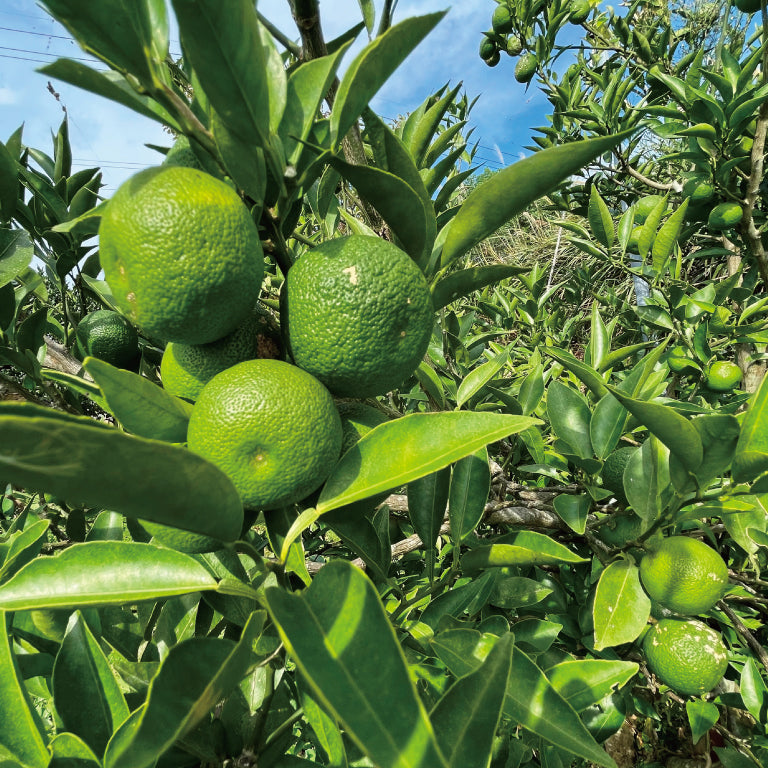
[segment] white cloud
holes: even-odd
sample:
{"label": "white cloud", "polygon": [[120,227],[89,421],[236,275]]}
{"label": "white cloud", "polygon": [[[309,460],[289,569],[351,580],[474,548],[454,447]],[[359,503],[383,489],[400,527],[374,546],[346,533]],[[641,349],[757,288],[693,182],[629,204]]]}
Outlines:
{"label": "white cloud", "polygon": [[17,103],[17,93],[13,89],[6,87],[0,87],[0,105],[12,105]]}

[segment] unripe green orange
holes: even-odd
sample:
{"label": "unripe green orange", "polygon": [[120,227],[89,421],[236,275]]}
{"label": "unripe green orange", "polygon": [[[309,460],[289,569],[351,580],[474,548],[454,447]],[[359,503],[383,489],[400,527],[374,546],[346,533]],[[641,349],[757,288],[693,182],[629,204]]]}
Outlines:
{"label": "unripe green orange", "polygon": [[714,231],[721,231],[729,229],[735,226],[742,220],[743,212],[741,205],[735,202],[724,202],[714,207],[711,211],[708,218],[708,227]]}
{"label": "unripe green orange", "polygon": [[536,55],[532,52],[527,52],[519,58],[515,68],[514,76],[517,81],[521,83],[528,83],[534,76],[538,67],[538,60]]}
{"label": "unripe green orange", "polygon": [[742,372],[737,364],[727,361],[717,361],[708,368],[706,381],[708,388],[714,391],[723,392],[730,392],[741,383],[742,377]]}
{"label": "unripe green orange", "polygon": [[494,31],[499,34],[507,34],[513,30],[514,26],[514,18],[510,9],[505,5],[501,4],[496,7],[492,16],[492,26]]}

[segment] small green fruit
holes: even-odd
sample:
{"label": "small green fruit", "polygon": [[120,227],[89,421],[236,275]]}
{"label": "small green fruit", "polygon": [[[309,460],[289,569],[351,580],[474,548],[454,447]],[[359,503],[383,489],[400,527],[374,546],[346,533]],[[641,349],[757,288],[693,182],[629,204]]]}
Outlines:
{"label": "small green fruit", "polygon": [[731,228],[735,226],[742,220],[743,212],[741,205],[735,202],[725,202],[714,207],[711,211],[708,218],[708,225],[711,230],[716,231],[723,231]]}
{"label": "small green fruit", "polygon": [[535,54],[531,52],[527,52],[521,56],[516,65],[514,73],[515,79],[521,83],[528,83],[532,79],[536,72],[538,67],[538,60]]}
{"label": "small green fruit", "polygon": [[511,10],[507,6],[502,4],[497,6],[492,17],[492,26],[494,31],[499,34],[507,34],[513,31],[514,27],[514,18]]}

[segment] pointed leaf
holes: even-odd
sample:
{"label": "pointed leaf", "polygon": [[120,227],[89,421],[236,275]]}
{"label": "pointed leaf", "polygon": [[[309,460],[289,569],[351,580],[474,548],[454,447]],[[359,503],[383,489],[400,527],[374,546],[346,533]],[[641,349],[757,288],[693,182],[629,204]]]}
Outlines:
{"label": "pointed leaf", "polygon": [[407,56],[444,16],[445,11],[417,17],[413,17],[393,26],[365,47],[349,66],[338,89],[330,120],[332,142],[337,147],[373,97]]}
{"label": "pointed leaf", "polygon": [[590,197],[588,209],[588,217],[590,228],[595,239],[607,248],[611,248],[615,239],[615,231],[611,214],[605,202],[598,192],[597,187],[593,185],[590,192]]}
{"label": "pointed leaf", "polygon": [[77,611],[71,617],[53,668],[52,686],[56,710],[67,730],[77,735],[98,755],[102,755],[113,732],[130,714],[128,706],[101,647],[86,623],[81,613]]}
{"label": "pointed leaf", "polygon": [[585,532],[588,513],[591,505],[591,501],[588,494],[569,494],[563,493],[555,497],[553,504],[555,511],[562,520],[575,532],[581,535]]}
{"label": "pointed leaf", "polygon": [[718,708],[715,704],[697,699],[688,699],[686,702],[686,711],[691,729],[691,733],[692,741],[694,745],[716,724],[720,716],[720,712]]}
{"label": "pointed leaf", "polygon": [[732,465],[732,472],[735,482],[751,482],[768,469],[768,377],[764,377],[758,390],[752,400],[743,421]]}
{"label": "pointed leaf", "polygon": [[505,279],[530,271],[525,267],[520,267],[512,265],[501,264],[476,267],[472,267],[453,272],[439,280],[434,286],[432,290],[433,303],[436,310],[440,309],[460,298],[468,295],[486,286],[498,283]]}
{"label": "pointed leaf", "polygon": [[483,446],[539,423],[536,419],[500,414],[465,412],[438,412],[422,414],[411,414],[378,426],[366,435],[343,456],[332,472],[321,493],[317,508],[321,513],[399,486],[442,468],[474,452]]}
{"label": "pointed leaf", "polygon": [[47,768],[101,768],[101,763],[94,753],[82,739],[70,732],[60,732],[49,742],[49,749],[51,753],[51,760]]}
{"label": "pointed leaf", "polygon": [[630,136],[632,131],[609,136],[574,142],[543,150],[500,171],[474,190],[462,205],[460,211],[448,226],[440,264],[446,266],[491,234],[534,201],[552,191],[562,182],[600,155],[607,152]]}
{"label": "pointed leaf", "polygon": [[559,438],[569,445],[573,452],[582,458],[591,458],[593,454],[589,428],[591,416],[587,402],[581,394],[574,389],[556,380],[551,383],[547,392],[547,411],[553,431]]}
{"label": "pointed leaf", "polygon": [[126,370],[119,369],[101,360],[89,357],[84,362],[84,367],[97,383],[113,414],[127,430],[141,437],[170,442],[185,442],[189,418],[193,405],[171,395],[148,379]]}
{"label": "pointed leaf", "polygon": [[223,541],[233,541],[239,536],[242,525],[242,504],[233,485],[223,472],[200,457],[180,447],[127,435],[86,418],[57,416],[48,408],[6,405],[0,409],[0,432],[3,436],[3,444],[0,448],[0,474],[12,482],[29,489],[44,489],[68,501],[107,508],[133,516],[212,536]]}
{"label": "pointed leaf", "polygon": [[652,253],[652,262],[653,268],[657,275],[661,274],[673,252],[685,220],[685,216],[688,206],[688,199],[685,200],[661,227],[657,233],[653,242]]}
{"label": "pointed leaf", "polygon": [[450,482],[449,513],[451,536],[456,546],[474,530],[482,519],[490,490],[491,478],[487,449],[483,447],[473,454],[458,461],[454,466]]}
{"label": "pointed leaf", "polygon": [[29,563],[0,588],[0,610],[22,610],[130,603],[217,588],[217,583],[206,568],[191,557],[177,551],[134,542],[100,542],[96,541],[73,545],[54,557],[39,557]]}
{"label": "pointed leaf", "polygon": [[610,564],[603,572],[598,583],[593,608],[595,647],[598,650],[634,641],[645,626],[650,615],[651,603],[640,583],[639,568],[627,560],[620,560]]}
{"label": "pointed leaf", "polygon": [[513,636],[508,634],[498,640],[480,667],[475,671],[457,680],[439,701],[430,714],[438,742],[450,768],[486,768],[492,753],[495,734],[502,712],[510,672],[513,647]]}
{"label": "pointed leaf", "polygon": [[0,223],[7,224],[13,216],[15,212],[19,190],[17,165],[16,160],[10,153],[5,144],[0,141]]}
{"label": "pointed leaf", "polygon": [[238,685],[256,658],[253,651],[253,643],[262,632],[265,619],[264,610],[253,613],[243,630],[239,642],[213,637],[194,637],[171,648],[148,689],[146,703],[137,719],[132,724],[130,738],[111,741],[105,757],[104,768],[142,768],[155,765],[157,760],[172,744],[194,728],[208,712]]}
{"label": "pointed leaf", "polygon": [[596,397],[602,398],[608,391],[602,377],[593,369],[581,361],[568,351],[547,347],[544,351],[578,377]]}
{"label": "pointed leaf", "polygon": [[561,662],[546,670],[546,675],[553,686],[568,703],[578,712],[600,701],[616,687],[622,687],[638,672],[639,664],[632,662],[597,659],[580,659]]}
{"label": "pointed leaf", "polygon": [[459,385],[456,396],[456,408],[459,409],[484,388],[492,379],[496,377],[501,370],[509,361],[509,350],[504,350],[487,362],[480,365],[472,370]]}
{"label": "pointed leaf", "polygon": [[265,594],[269,609],[289,652],[316,695],[339,720],[356,743],[374,762],[393,768],[445,768],[446,764],[437,747],[431,724],[412,682],[402,650],[374,587],[364,574],[346,561],[336,560],[323,567],[303,595],[290,594],[279,588],[268,588]]}
{"label": "pointed leaf", "polygon": [[6,285],[23,272],[31,263],[34,253],[33,245],[25,231],[20,229],[12,229],[0,228],[0,287]]}
{"label": "pointed leaf", "polygon": [[424,548],[427,552],[428,565],[431,579],[434,565],[434,550],[447,507],[451,474],[450,467],[446,467],[434,473],[431,473],[408,484],[407,493],[409,517],[416,533],[420,536]]}

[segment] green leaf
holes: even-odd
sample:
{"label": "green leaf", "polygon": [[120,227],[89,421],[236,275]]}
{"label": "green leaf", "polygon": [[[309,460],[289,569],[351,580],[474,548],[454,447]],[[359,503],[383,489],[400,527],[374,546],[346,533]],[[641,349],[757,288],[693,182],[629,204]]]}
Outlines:
{"label": "green leaf", "polygon": [[487,362],[474,368],[464,379],[459,386],[456,395],[456,410],[460,409],[465,404],[474,396],[480,392],[501,370],[509,361],[509,350],[505,349]]}
{"label": "green leaf", "polygon": [[657,275],[661,275],[675,248],[679,236],[685,221],[685,216],[688,206],[688,199],[685,199],[658,231],[653,242],[652,251],[652,260],[653,270]]}
{"label": "green leaf", "polygon": [[619,560],[610,564],[602,573],[596,589],[593,610],[595,648],[598,650],[634,641],[645,626],[650,615],[651,603],[640,583],[639,568],[627,560]]}
{"label": "green leaf", "polygon": [[580,712],[603,699],[616,687],[623,687],[637,672],[640,666],[634,662],[593,659],[580,659],[561,662],[546,670],[547,677],[552,685],[574,710]]}
{"label": "green leaf", "polygon": [[573,388],[556,380],[550,384],[547,393],[547,413],[554,433],[569,446],[575,454],[582,458],[592,458],[593,452],[590,437],[590,422],[591,416],[587,402],[582,395]]}
{"label": "green leaf", "polygon": [[545,565],[586,562],[586,560],[572,552],[568,548],[545,535],[530,531],[519,531],[502,537],[498,543],[475,546],[461,557],[462,570],[471,571],[493,567]]}
{"label": "green leaf", "polygon": [[763,679],[753,658],[748,657],[742,670],[739,689],[743,701],[748,710],[758,723],[765,723],[768,716],[768,687]]}
{"label": "green leaf", "polygon": [[227,695],[237,686],[255,660],[253,644],[263,631],[266,615],[264,611],[255,611],[243,629],[239,642],[213,637],[193,637],[171,648],[148,689],[146,703],[131,725],[130,738],[112,739],[105,755],[104,768],[143,768],[154,765],[158,758],[179,739],[189,732]]}
{"label": "green leaf", "polygon": [[719,709],[715,704],[697,699],[688,699],[686,702],[686,711],[691,729],[692,741],[694,745],[713,727],[718,720],[720,715]]}
{"label": "green leaf", "polygon": [[751,482],[768,469],[768,377],[764,377],[758,390],[752,400],[743,421],[732,465],[732,472],[735,482]]}
{"label": "green leaf", "polygon": [[31,263],[34,253],[33,245],[28,235],[24,230],[0,228],[0,287],[9,283],[26,269]]}
{"label": "green leaf", "polygon": [[628,131],[609,136],[574,142],[543,150],[496,173],[470,193],[460,210],[447,227],[440,264],[445,267],[491,234],[535,200],[547,194],[598,156],[608,151],[629,137],[632,132]]}
{"label": "green leaf", "polygon": [[0,430],[4,437],[0,453],[0,474],[22,487],[45,490],[72,502],[108,508],[132,516],[211,536],[224,541],[233,541],[239,536],[243,518],[242,504],[232,483],[219,469],[184,448],[128,435],[85,418],[55,416],[51,409],[6,405],[0,409]]}
{"label": "green leaf", "polygon": [[409,137],[408,148],[418,166],[422,167],[427,150],[431,143],[449,106],[453,103],[463,84],[459,83],[456,87],[446,93],[425,111],[424,115],[415,125],[413,131]]}
{"label": "green leaf", "polygon": [[478,412],[439,412],[420,414],[411,414],[378,426],[366,435],[344,455],[333,470],[320,495],[316,509],[321,513],[405,484],[457,461],[491,442],[521,431],[540,422],[533,418]]}
{"label": "green leaf", "polygon": [[363,16],[365,25],[368,32],[369,36],[373,34],[374,23],[375,19],[375,6],[373,0],[358,0],[358,4],[360,7],[361,12]]}
{"label": "green leaf", "polygon": [[652,435],[630,458],[624,471],[623,480],[624,489],[629,503],[638,515],[649,525],[661,514],[671,493],[669,466],[669,451]]}
{"label": "green leaf", "polygon": [[508,634],[498,640],[480,667],[475,671],[457,680],[439,701],[430,714],[438,744],[450,768],[486,768],[492,755],[495,734],[501,716],[510,673],[513,644],[513,636]]}
{"label": "green leaf", "polygon": [[581,535],[585,532],[588,513],[591,505],[591,501],[588,494],[569,494],[563,493],[555,497],[553,504],[555,511],[562,520],[575,532]]}
{"label": "green leaf", "polygon": [[363,198],[373,205],[401,242],[403,248],[414,260],[420,260],[424,255],[428,242],[428,224],[431,213],[426,204],[413,188],[396,175],[372,166],[352,165],[335,156],[330,156],[329,163],[356,188]]}
{"label": "green leaf", "polygon": [[77,610],[70,620],[53,668],[52,687],[56,711],[63,721],[65,729],[77,735],[98,755],[102,755],[113,732],[128,716],[130,711],[116,679],[98,642],[87,625],[81,613]]}
{"label": "green leaf", "polygon": [[668,448],[688,470],[695,472],[703,460],[703,447],[699,433],[690,421],[669,406],[635,399],[626,395],[617,388],[608,386],[609,390],[629,412]]}
{"label": "green leaf", "polygon": [[531,415],[539,405],[544,393],[543,365],[537,364],[530,372],[524,380],[520,388],[519,400],[523,415]]}
{"label": "green leaf", "polygon": [[48,746],[51,753],[51,760],[47,768],[101,768],[100,761],[84,741],[74,734],[69,732],[59,732],[50,742]]}
{"label": "green leaf", "polygon": [[273,587],[265,591],[268,607],[289,652],[316,695],[343,725],[348,734],[374,762],[392,768],[445,768],[446,764],[436,744],[432,726],[411,680],[405,658],[388,617],[372,584],[363,573],[346,561],[336,560],[323,567],[310,586],[301,596]]}
{"label": "green leaf", "polygon": [[191,557],[177,551],[134,542],[95,541],[73,545],[56,556],[37,558],[29,563],[0,588],[0,610],[28,610],[42,608],[112,605],[160,598],[216,588],[217,582],[204,567]]}
{"label": "green leaf", "polygon": [[17,659],[12,651],[11,642],[7,629],[7,620],[5,614],[0,614],[0,710],[6,715],[0,719],[0,745],[28,768],[47,768],[49,756],[43,737],[43,727],[29,697],[26,687],[23,682]]}
{"label": "green leaf", "polygon": [[589,361],[591,366],[597,370],[602,370],[603,359],[610,348],[610,335],[600,315],[598,301],[594,300],[592,305],[591,314],[589,349]]}
{"label": "green leaf", "polygon": [[595,239],[604,246],[609,249],[611,248],[615,239],[615,231],[612,217],[607,205],[600,195],[595,185],[593,185],[590,192],[590,197],[588,209],[588,217],[590,228]]}
{"label": "green leaf", "polygon": [[491,478],[487,449],[483,447],[471,455],[459,460],[454,466],[450,482],[449,505],[449,516],[451,536],[457,549],[461,541],[473,532],[482,519],[490,490]]}
{"label": "green leaf", "polygon": [[19,192],[18,173],[16,160],[10,153],[5,144],[0,141],[0,223],[7,224],[13,216],[15,212]]}
{"label": "green leaf", "polygon": [[607,394],[608,390],[601,376],[593,369],[581,361],[568,351],[547,347],[543,351],[577,376],[597,398],[601,398]]}
{"label": "green leaf", "polygon": [[489,572],[445,592],[430,602],[421,614],[420,621],[434,631],[438,629],[441,619],[446,616],[458,618],[467,613],[473,614],[478,612],[488,601],[494,587],[496,573]]}
{"label": "green leaf", "polygon": [[184,52],[210,102],[227,127],[244,141],[254,141],[262,147],[267,146],[270,129],[270,111],[266,53],[261,40],[260,26],[253,3],[248,0],[233,0],[228,3],[226,13],[222,13],[219,0],[171,0],[178,22]]}
{"label": "green leaf", "polygon": [[150,56],[153,31],[148,2],[127,3],[122,0],[104,0],[95,5],[82,0],[43,0],[42,4],[69,32],[85,51],[92,54],[117,70],[133,75],[146,86],[151,85],[156,68]]}
{"label": "green leaf", "polygon": [[409,517],[415,531],[421,539],[427,554],[427,563],[429,578],[433,578],[435,548],[447,507],[451,474],[450,466],[442,469],[411,482],[407,485],[407,493]]}
{"label": "green leaf", "polygon": [[327,759],[327,765],[333,768],[347,768],[348,762],[342,735],[336,722],[317,702],[304,688],[304,686],[300,686],[301,694],[301,703],[304,711],[304,715],[313,731]]}
{"label": "green leaf", "polygon": [[7,547],[5,554],[5,559],[0,570],[0,583],[7,581],[21,568],[36,557],[40,552],[42,545],[46,539],[50,524],[50,520],[39,520],[24,528],[24,530],[12,534],[6,543]]}
{"label": "green leaf", "polygon": [[332,144],[337,147],[373,97],[407,56],[444,16],[445,11],[417,17],[413,17],[393,26],[365,47],[349,66],[338,89],[330,120]]}
{"label": "green leaf", "polygon": [[141,437],[169,442],[186,442],[187,427],[192,408],[191,404],[171,395],[148,379],[126,370],[119,369],[99,359],[89,357],[84,360],[84,366],[101,390],[113,414],[127,430]]}

